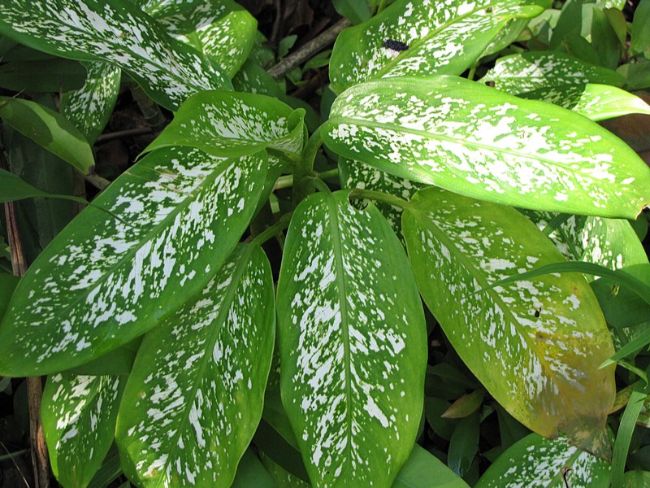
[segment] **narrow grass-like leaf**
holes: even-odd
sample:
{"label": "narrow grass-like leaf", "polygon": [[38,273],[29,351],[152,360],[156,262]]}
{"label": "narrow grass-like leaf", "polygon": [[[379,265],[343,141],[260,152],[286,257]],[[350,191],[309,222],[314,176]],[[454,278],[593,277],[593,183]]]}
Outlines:
{"label": "narrow grass-like leaf", "polygon": [[566,487],[577,488],[609,488],[610,468],[605,461],[594,456],[571,445],[563,438],[548,440],[536,434],[531,434],[510,447],[491,465],[477,484],[475,488],[510,488],[521,487],[552,488]]}
{"label": "narrow grass-like leaf", "polygon": [[61,115],[35,102],[17,98],[5,97],[0,97],[0,117],[5,123],[32,140],[50,152],[69,163],[83,173],[87,173],[94,164],[92,150],[82,133],[69,121]]}
{"label": "narrow grass-like leaf", "polygon": [[282,400],[296,436],[308,472],[314,486],[366,486],[389,487],[411,451],[417,432],[422,410],[424,377],[426,365],[426,330],[421,303],[403,250],[397,238],[377,209],[372,206],[358,211],[348,201],[348,190],[331,194],[315,194],[304,200],[295,211],[286,239],[278,288],[278,310]]}
{"label": "narrow grass-like leaf", "polygon": [[637,420],[644,406],[644,402],[648,398],[648,394],[639,387],[639,389],[634,389],[631,394],[624,412],[621,418],[615,441],[611,468],[612,472],[611,486],[615,487],[619,486],[623,486],[625,469],[629,448],[636,425]]}
{"label": "narrow grass-like leaf", "polygon": [[231,256],[200,293],[157,327],[144,338],[127,385],[118,419],[117,438],[126,472],[139,486],[190,486],[231,487],[238,464],[256,429],[262,413],[264,391],[271,363],[275,329],[273,280],[269,263],[263,251],[256,245],[242,244]]}
{"label": "narrow grass-like leaf", "polygon": [[92,207],[86,209],[56,237],[31,266],[16,291],[0,328],[0,374],[13,376],[49,373],[73,367],[98,357],[151,329],[158,321],[204,287],[212,271],[219,268],[239,240],[255,209],[259,192],[266,175],[266,157],[263,152],[237,158],[218,158],[190,148],[168,148],[149,155],[128,170],[93,202],[120,217],[115,218]]}
{"label": "narrow grass-like leaf", "polygon": [[41,416],[53,473],[59,482],[66,488],[83,488],[87,486],[100,467],[113,442],[115,425],[119,403],[126,380],[126,376],[82,376],[67,374],[56,374],[49,377],[43,395],[41,410]]}
{"label": "narrow grass-like leaf", "polygon": [[0,32],[28,46],[62,57],[90,61],[105,61],[120,67],[129,73],[156,102],[172,110],[191,94],[203,90],[230,87],[230,82],[221,71],[192,48],[174,39],[165,32],[164,27],[140,10],[138,6],[131,2],[119,0],[13,0],[0,4]]}
{"label": "narrow grass-like leaf", "polygon": [[606,444],[605,419],[615,395],[613,368],[599,369],[600,364],[613,353],[613,345],[596,298],[584,278],[578,275],[547,276],[542,280],[494,285],[505,277],[542,265],[563,260],[561,254],[530,221],[513,209],[471,199],[434,188],[418,192],[403,215],[403,230],[411,261],[421,294],[458,354],[495,399],[514,417],[528,427],[545,436],[568,435],[576,442],[598,451]]}
{"label": "narrow grass-like leaf", "polygon": [[297,156],[302,149],[304,137],[304,111],[300,109],[294,110],[277,99],[257,94],[210,91],[196,94],[187,100],[177,112],[174,119],[146,149],[148,151],[167,146],[185,146],[196,147],[208,153],[220,156],[245,153],[249,154],[266,148]]}
{"label": "narrow grass-like leaf", "polygon": [[398,176],[442,187],[461,194],[505,204],[535,209],[554,210],[573,213],[634,218],[650,200],[650,169],[631,148],[603,128],[579,115],[544,102],[521,99],[461,78],[446,76],[382,80],[354,86],[338,97],[332,108],[331,116],[321,132],[328,147],[342,156],[363,161]]}
{"label": "narrow grass-like leaf", "polygon": [[436,74],[462,74],[484,51],[486,46],[516,17],[534,17],[543,11],[542,7],[533,2],[512,0],[502,1],[483,0],[478,2],[469,2],[465,0],[453,0],[445,2],[414,2],[410,0],[399,0],[378,15],[363,24],[347,29],[338,36],[332,55],[330,66],[330,75],[333,91],[338,92],[358,83],[383,77]]}
{"label": "narrow grass-like leaf", "polygon": [[61,99],[61,110],[64,116],[81,131],[90,142],[94,142],[107,124],[115,104],[119,92],[121,76],[121,69],[105,62],[89,62],[84,64],[87,71],[86,81],[80,89],[64,93]]}

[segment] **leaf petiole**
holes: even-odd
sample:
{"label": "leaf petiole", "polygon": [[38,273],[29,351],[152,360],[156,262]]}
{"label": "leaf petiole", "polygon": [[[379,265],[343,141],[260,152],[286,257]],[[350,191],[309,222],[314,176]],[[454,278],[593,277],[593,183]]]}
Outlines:
{"label": "leaf petiole", "polygon": [[351,191],[349,195],[350,199],[368,199],[377,201],[404,209],[411,208],[412,206],[411,202],[390,194],[379,191],[368,190],[357,188]]}

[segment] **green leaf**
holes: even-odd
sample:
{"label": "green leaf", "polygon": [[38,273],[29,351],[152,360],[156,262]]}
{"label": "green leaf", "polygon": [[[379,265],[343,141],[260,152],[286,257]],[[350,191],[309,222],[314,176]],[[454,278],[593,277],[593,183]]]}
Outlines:
{"label": "green leaf", "polygon": [[280,488],[310,488],[309,484],[285,469],[284,467],[277,463],[267,454],[261,450],[260,455],[262,462],[272,477],[276,486]]}
{"label": "green leaf", "polygon": [[187,100],[177,112],[174,119],[163,131],[144,151],[149,151],[168,146],[190,146],[218,156],[230,155],[251,154],[266,148],[295,156],[301,152],[304,139],[303,109],[293,110],[285,104],[271,97],[255,94],[214,91],[198,93]]}
{"label": "green leaf", "polygon": [[605,129],[579,115],[543,102],[523,100],[471,81],[455,77],[442,76],[383,80],[355,86],[340,96],[333,105],[331,115],[322,132],[326,145],[341,156],[362,161],[395,175],[438,186],[472,197],[520,207],[616,217],[635,217],[650,200],[650,170],[634,151]]}
{"label": "green leaf", "polygon": [[451,469],[460,476],[467,476],[473,461],[478,452],[479,437],[480,431],[480,420],[478,412],[471,415],[460,420],[456,425],[450,439],[448,454],[448,464]]}
{"label": "green leaf", "polygon": [[37,103],[23,99],[7,97],[0,97],[0,117],[6,124],[73,166],[85,174],[95,165],[92,150],[84,136],[76,129],[72,123],[58,113]]}
{"label": "green leaf", "polygon": [[[365,189],[384,192],[408,200],[423,186],[408,179],[397,177],[360,161],[354,161],[339,157],[338,167],[342,187],[352,189]],[[401,236],[401,222],[402,208],[377,201],[376,206],[388,221],[396,234]]]}
{"label": "green leaf", "polygon": [[367,21],[373,15],[369,4],[367,0],[332,0],[333,6],[339,14],[349,19],[355,24]]}
{"label": "green leaf", "polygon": [[565,87],[566,90],[549,91],[544,94],[544,100],[570,109],[595,121],[599,121],[630,114],[643,114],[650,115],[650,106],[642,99],[624,90],[608,85],[588,84],[583,87]]}
{"label": "green leaf", "polygon": [[467,484],[444,464],[433,455],[423,448],[416,444],[404,467],[400,471],[392,488],[468,488]]}
{"label": "green leaf", "polygon": [[625,488],[650,488],[650,471],[629,471],[625,473]]}
{"label": "green leaf", "polygon": [[239,240],[253,213],[266,172],[266,158],[264,152],[237,158],[218,158],[190,148],[168,148],[149,155],[125,172],[93,202],[119,216],[115,217],[91,207],[86,209],[56,237],[31,266],[18,287],[0,328],[0,373],[9,376],[20,376],[53,372],[78,366],[126,343],[150,329],[162,318],[204,287],[212,272],[219,268]]}
{"label": "green leaf", "polygon": [[167,32],[174,37],[192,46],[214,62],[230,77],[234,76],[251,53],[257,33],[257,21],[251,14],[233,1],[223,0],[212,0],[208,1],[193,0],[181,2],[168,2],[156,5],[145,6],[145,10],[164,26]]}
{"label": "green leaf", "polygon": [[282,399],[295,434],[310,478],[315,486],[355,485],[388,487],[408,457],[416,437],[422,412],[424,376],[426,365],[426,330],[422,307],[404,251],[395,235],[377,209],[371,206],[364,210],[357,210],[349,204],[347,190],[331,194],[315,194],[304,200],[295,211],[286,239],[278,287],[278,309]]}
{"label": "green leaf", "polygon": [[0,272],[0,317],[2,317],[7,307],[13,292],[18,282],[18,278],[14,276],[4,272]]}
{"label": "green leaf", "polygon": [[499,90],[518,95],[545,89],[559,89],[563,87],[580,86],[592,83],[620,86],[624,83],[623,77],[615,71],[589,64],[568,54],[556,51],[545,51],[537,52],[533,51],[505,56],[497,60],[493,69],[489,71],[481,81],[486,82],[493,82],[495,87]]}
{"label": "green leaf", "polygon": [[373,79],[414,75],[449,74],[459,75],[475,62],[483,53],[487,44],[498,36],[513,18],[521,17],[526,18],[534,17],[544,10],[541,6],[527,0],[508,0],[504,1],[484,0],[474,3],[463,0],[453,0],[449,2],[412,2],[408,0],[399,0],[365,23],[345,30],[337,37],[330,65],[330,76],[333,90],[338,93],[355,84]]}
{"label": "green leaf", "polygon": [[645,400],[648,398],[648,394],[640,390],[634,389],[631,394],[624,412],[621,418],[615,441],[611,468],[612,474],[611,482],[613,487],[622,486],[624,481],[624,474],[629,448],[639,415],[643,409]]}
{"label": "green leaf", "polygon": [[41,417],[53,472],[58,481],[67,488],[86,487],[100,467],[113,442],[115,424],[120,400],[126,379],[122,376],[81,376],[66,374],[57,374],[49,377],[44,390],[41,408]]}
{"label": "green leaf", "polygon": [[631,32],[631,47],[633,52],[646,55],[644,56],[650,59],[650,29],[647,28],[650,24],[650,0],[641,0],[635,9]]}
{"label": "green leaf", "polygon": [[257,63],[253,60],[249,59],[235,76],[232,81],[234,86],[237,91],[252,93],[256,93],[278,97],[284,95],[284,91],[281,87],[281,84],[270,75]]}
{"label": "green leaf", "polygon": [[186,98],[197,91],[230,87],[229,81],[220,70],[194,50],[169,36],[163,27],[130,2],[114,0],[14,0],[0,4],[0,32],[28,46],[61,57],[89,61],[105,61],[120,67],[129,73],[156,102],[173,111]]}
{"label": "green leaf", "polygon": [[513,445],[502,454],[488,469],[478,483],[475,488],[512,488],[526,486],[557,488],[568,486],[574,488],[609,488],[609,465],[604,461],[571,445],[563,438],[552,440],[545,439],[537,434],[531,434]]}
{"label": "green leaf", "polygon": [[563,260],[561,254],[531,222],[512,208],[474,200],[434,188],[417,192],[403,216],[403,232],[420,292],[457,353],[495,399],[514,417],[532,430],[546,436],[564,434],[594,450],[602,449],[606,415],[614,399],[615,391],[613,368],[599,369],[600,364],[613,353],[611,338],[594,294],[584,279],[576,275],[549,276],[537,281],[520,281],[516,284],[493,286],[505,277],[542,265]]}
{"label": "green leaf", "polygon": [[14,91],[45,92],[58,92],[66,90],[78,89],[83,85],[86,73],[82,65],[75,61],[57,58],[52,58],[45,60],[23,61],[25,60],[11,61],[0,65],[0,86]]}
{"label": "green leaf", "polygon": [[240,460],[252,438],[262,414],[264,391],[271,363],[275,329],[274,290],[270,263],[258,245],[242,244],[233,254],[199,294],[166,319],[144,338],[128,381],[119,415],[116,435],[125,470],[131,479],[140,486],[191,486],[230,487]]}
{"label": "green leaf", "polygon": [[231,488],[277,488],[273,479],[260,460],[249,448],[244,454],[239,464],[237,473]]}
{"label": "green leaf", "polygon": [[116,102],[120,87],[121,72],[119,68],[107,63],[99,62],[90,62],[85,64],[87,75],[85,83],[80,89],[64,93],[61,99],[61,110],[64,116],[78,128],[90,142],[94,142],[101,133],[108,122]]}
{"label": "green leaf", "polygon": [[641,264],[648,264],[648,258],[642,245],[634,229],[629,221],[621,219],[612,219],[590,216],[578,216],[546,212],[526,211],[525,213],[555,244],[558,249],[568,260],[589,262],[609,268],[613,270]]}
{"label": "green leaf", "polygon": [[441,417],[449,419],[453,419],[464,418],[472,414],[478,410],[483,403],[484,393],[482,390],[475,390],[474,392],[464,395],[456,400],[452,405],[441,414]]}
{"label": "green leaf", "polygon": [[76,197],[69,195],[64,195],[52,194],[38,189],[28,183],[16,175],[3,169],[0,169],[0,202],[7,202],[31,198],[52,198],[69,200],[81,203],[88,203],[82,198]]}
{"label": "green leaf", "polygon": [[650,88],[650,60],[638,60],[637,62],[625,64],[619,67],[618,72],[624,76],[626,80],[626,87],[630,90],[638,90],[648,88]]}

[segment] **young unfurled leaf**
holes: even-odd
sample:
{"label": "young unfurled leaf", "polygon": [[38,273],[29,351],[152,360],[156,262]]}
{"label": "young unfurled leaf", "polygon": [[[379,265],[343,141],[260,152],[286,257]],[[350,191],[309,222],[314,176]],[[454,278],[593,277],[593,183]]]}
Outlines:
{"label": "young unfurled leaf", "polygon": [[120,67],[129,73],[156,102],[172,110],[191,94],[203,90],[230,87],[230,82],[221,71],[192,48],[170,37],[163,27],[130,2],[119,0],[14,0],[0,4],[0,31],[26,45],[58,56],[89,61],[105,61]]}
{"label": "young unfurled leaf", "polygon": [[389,225],[374,206],[359,211],[349,204],[347,190],[331,194],[315,194],[303,201],[295,211],[286,239],[278,288],[278,310],[282,400],[296,436],[310,479],[315,486],[366,486],[389,487],[412,449],[422,412],[424,376],[426,365],[426,331],[421,304],[404,251]]}
{"label": "young unfurled leaf", "polygon": [[513,18],[521,17],[528,18],[536,16],[544,10],[541,6],[526,0],[509,0],[500,2],[489,0],[472,3],[462,0],[453,0],[449,2],[413,2],[409,0],[399,0],[369,21],[344,31],[339,35],[331,58],[330,73],[333,91],[340,92],[355,84],[373,79],[414,75],[449,74],[459,75],[483,54],[486,45],[498,36]]}
{"label": "young unfurled leaf", "polygon": [[154,2],[144,6],[144,10],[152,15],[158,22],[162,24],[170,35],[192,46],[214,62],[230,77],[234,76],[246,60],[252,50],[257,33],[257,21],[250,13],[233,1],[227,0],[212,0],[207,2],[198,0],[179,2]]}
{"label": "young unfurled leaf", "polygon": [[259,192],[266,175],[266,157],[263,152],[237,158],[219,158],[191,148],[167,148],[147,156],[123,174],[93,202],[118,217],[91,207],[86,209],[54,239],[30,267],[17,289],[0,328],[0,375],[19,376],[55,372],[82,364],[126,343],[150,329],[165,315],[179,306],[204,287],[212,272],[219,268],[239,240],[255,209]]}
{"label": "young unfurled leaf", "polygon": [[477,484],[475,488],[512,488],[525,486],[530,487],[549,488],[560,487],[583,488],[608,488],[610,479],[610,467],[606,462],[569,444],[566,439],[560,438],[553,440],[546,439],[536,434],[531,434],[510,447],[491,465]]}
{"label": "young unfurled leaf", "polygon": [[197,93],[186,101],[177,112],[174,119],[146,149],[148,151],[167,146],[190,146],[218,156],[241,154],[250,154],[266,148],[295,156],[301,152],[304,139],[304,109],[293,110],[287,105],[274,98],[256,94],[215,91]]}
{"label": "young unfurled leaf", "polygon": [[64,116],[81,131],[90,142],[94,142],[107,124],[113,109],[119,92],[121,76],[121,69],[105,62],[89,62],[84,64],[87,71],[86,81],[80,89],[64,93],[61,99],[61,110]]}
{"label": "young unfurled leaf", "polygon": [[41,408],[41,416],[53,473],[59,482],[66,488],[83,488],[87,486],[100,467],[113,442],[115,425],[119,403],[127,376],[81,376],[64,373],[50,376],[45,387]]}
{"label": "young unfurled leaf", "polygon": [[[32,140],[50,152],[69,163],[83,173],[87,173],[94,164],[94,159],[91,147],[80,131],[69,121],[61,115],[35,102],[18,98],[0,97],[0,117],[5,123]],[[3,8],[0,4],[0,13]]]}
{"label": "young unfurled leaf", "polygon": [[543,278],[492,287],[504,277],[563,260],[561,254],[529,220],[511,208],[474,200],[433,188],[418,192],[403,216],[403,230],[411,261],[421,294],[458,354],[495,399],[514,417],[528,427],[545,436],[564,434],[594,450],[603,449],[605,420],[615,394],[613,368],[598,368],[613,352],[612,342],[596,298],[584,278],[576,274],[548,275]]}
{"label": "young unfurled leaf", "polygon": [[650,170],[634,151],[609,132],[581,116],[547,103],[521,99],[455,76],[389,79],[357,85],[338,97],[322,132],[327,147],[345,157],[363,161],[398,176],[439,186],[458,193],[500,203],[528,208],[607,216],[634,218],[650,200]]}
{"label": "young unfurled leaf", "polygon": [[264,391],[271,363],[275,329],[275,316],[273,282],[269,261],[258,245],[244,244],[238,248],[199,294],[166,319],[144,338],[127,385],[118,419],[117,438],[127,474],[140,486],[191,486],[230,487],[240,459],[254,434],[262,412]]}

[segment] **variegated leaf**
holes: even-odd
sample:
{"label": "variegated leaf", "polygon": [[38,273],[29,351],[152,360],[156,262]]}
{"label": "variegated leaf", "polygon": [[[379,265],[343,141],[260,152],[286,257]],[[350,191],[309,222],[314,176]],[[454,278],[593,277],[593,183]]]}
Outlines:
{"label": "variegated leaf", "polygon": [[321,133],[329,148],[344,157],[363,161],[394,175],[442,187],[461,194],[500,203],[528,208],[617,217],[635,217],[650,200],[650,170],[634,151],[605,129],[579,115],[547,103],[521,99],[458,77],[438,76],[431,77],[387,79],[354,86],[337,98]]}
{"label": "variegated leaf", "polygon": [[[376,168],[360,161],[354,161],[340,158],[338,164],[341,183],[343,188],[356,189],[365,189],[385,192],[409,200],[423,185],[415,183],[408,179],[397,177]],[[401,222],[402,208],[377,201],[376,206],[387,220],[397,235],[401,235]]]}
{"label": "variegated leaf", "polygon": [[148,151],[168,146],[185,146],[196,147],[213,155],[249,154],[266,148],[296,157],[301,152],[304,140],[304,109],[294,109],[274,98],[257,94],[216,91],[198,93],[187,100],[177,112],[174,119],[146,149]]}
{"label": "variegated leaf", "polygon": [[41,407],[41,417],[53,473],[62,486],[69,488],[83,488],[87,486],[100,467],[113,442],[115,425],[121,396],[126,380],[126,376],[80,376],[67,373],[50,375],[45,386]]}
{"label": "variegated leaf", "polygon": [[257,33],[257,21],[251,14],[236,3],[228,0],[191,0],[180,2],[157,2],[145,7],[145,11],[149,12],[156,20],[164,26],[169,34],[178,39],[191,45],[211,59],[230,77],[234,76],[246,60],[252,50]]}
{"label": "variegated leaf", "polygon": [[502,279],[550,263],[562,262],[563,258],[553,245],[529,220],[512,208],[474,200],[435,188],[418,191],[403,216],[403,230],[411,261],[421,294],[458,354],[495,399],[514,417],[532,430],[546,436],[564,434],[596,451],[606,441],[605,420],[615,394],[613,368],[598,368],[613,352],[612,341],[596,298],[584,278],[578,274],[548,275],[533,281],[525,280],[502,286],[493,286]]}
{"label": "variegated leaf", "polygon": [[477,484],[475,488],[517,488],[521,487],[540,488],[608,488],[610,484],[610,465],[603,460],[570,444],[563,438],[548,440],[536,434],[531,434],[516,443],[508,449],[491,465]]}
{"label": "variegated leaf", "polygon": [[648,258],[635,230],[627,220],[557,214],[546,212],[534,212],[528,211],[524,213],[548,236],[567,259],[577,261],[584,261],[604,266],[614,270],[641,264],[648,264]]}
{"label": "variegated leaf", "polygon": [[105,61],[120,67],[129,73],[156,102],[172,110],[191,94],[203,90],[230,87],[230,82],[222,72],[193,49],[174,39],[165,32],[164,28],[130,2],[118,0],[13,0],[0,3],[0,32],[26,45],[58,56],[75,59]]}
{"label": "variegated leaf", "polygon": [[101,133],[107,124],[112,112],[119,92],[121,76],[121,69],[105,62],[89,62],[85,64],[87,72],[86,82],[80,89],[64,93],[61,99],[61,110],[64,116],[77,127],[92,144]]}
{"label": "variegated leaf", "polygon": [[527,18],[534,17],[543,11],[543,7],[527,0],[508,0],[504,1],[484,0],[473,2],[458,0],[415,2],[411,0],[399,0],[369,21],[346,30],[339,35],[331,58],[330,69],[333,90],[339,92],[355,84],[373,79],[414,75],[441,74],[454,74],[459,75],[483,54],[485,47],[507,27],[512,19],[520,17]]}
{"label": "variegated leaf", "polygon": [[11,377],[55,372],[82,364],[126,343],[150,329],[165,315],[179,306],[204,287],[212,272],[219,268],[239,240],[253,213],[266,173],[266,154],[262,152],[237,158],[219,158],[191,148],[167,148],[149,155],[124,173],[94,201],[95,206],[86,209],[52,241],[31,266],[17,288],[0,328],[0,373]]}
{"label": "variegated leaf", "polygon": [[489,71],[481,81],[494,83],[495,87],[499,90],[518,95],[546,89],[559,89],[559,87],[583,86],[589,83],[594,83],[617,86],[623,85],[624,77],[615,71],[589,64],[568,54],[557,51],[543,51],[539,52],[531,52],[509,55],[498,59],[493,69]]}
{"label": "variegated leaf", "polygon": [[296,437],[313,486],[364,486],[389,487],[411,451],[417,432],[423,404],[423,386],[426,363],[426,331],[421,303],[402,247],[388,224],[374,206],[359,211],[349,204],[347,190],[331,194],[315,194],[304,200],[295,211],[287,236],[278,286],[278,310],[282,400]]}
{"label": "variegated leaf", "polygon": [[183,486],[230,487],[239,462],[250,441],[261,417],[265,387],[271,363],[275,329],[275,316],[273,282],[269,261],[258,245],[241,244],[200,293],[164,321],[144,338],[127,385],[118,419],[117,438],[126,472],[140,486],[178,487]]}

